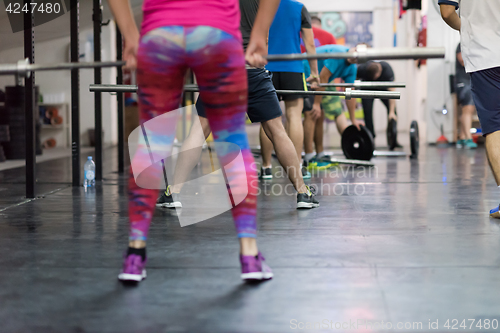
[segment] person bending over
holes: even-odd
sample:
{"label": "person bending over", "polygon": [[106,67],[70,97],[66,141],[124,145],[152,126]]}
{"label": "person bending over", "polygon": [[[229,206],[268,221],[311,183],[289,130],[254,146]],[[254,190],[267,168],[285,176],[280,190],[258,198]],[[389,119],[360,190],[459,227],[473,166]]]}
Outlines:
{"label": "person bending over", "polygon": [[[322,161],[324,155],[323,138],[318,138],[319,140],[314,140],[315,127],[317,126],[317,119],[320,118],[323,111],[328,115],[334,117],[338,131],[341,135],[349,125],[347,120],[341,108],[336,106],[337,99],[332,96],[327,96],[317,95],[314,99],[312,110],[305,112],[304,127],[304,145],[305,149],[304,166],[308,168],[310,161]],[[335,79],[339,78],[348,83],[354,83],[357,74],[356,59],[326,59],[318,61],[318,66],[320,73],[320,79],[321,83],[332,83]],[[340,45],[326,45],[317,48],[317,53],[346,53],[350,51],[347,47]],[[346,100],[346,103],[352,124],[359,129],[359,124],[355,117],[356,105],[356,99]],[[304,69],[306,74],[310,73],[309,63],[303,62]],[[337,90],[334,88],[318,88],[319,90]],[[316,143],[316,155],[313,149],[313,141]]]}
{"label": "person bending over", "polygon": [[[384,82],[393,82],[395,79],[393,70],[389,63],[382,61],[378,62],[372,61],[368,61],[367,63],[359,65],[357,77],[358,80],[375,82],[379,81]],[[395,147],[402,148],[397,142],[398,141],[390,139],[391,132],[391,128],[397,128],[397,124],[396,101],[392,99],[381,99],[387,110],[388,116],[388,122],[387,133],[389,149],[393,151]],[[366,126],[375,138],[376,134],[374,130],[373,111],[374,99],[362,99],[362,103]],[[392,88],[367,88],[364,90],[381,91],[396,91]]]}

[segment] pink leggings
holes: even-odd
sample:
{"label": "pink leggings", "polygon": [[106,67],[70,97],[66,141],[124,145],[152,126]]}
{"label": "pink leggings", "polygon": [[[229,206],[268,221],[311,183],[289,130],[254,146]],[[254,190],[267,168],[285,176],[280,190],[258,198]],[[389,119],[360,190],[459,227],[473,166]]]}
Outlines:
{"label": "pink leggings", "polygon": [[[247,107],[247,81],[244,57],[241,41],[227,33],[215,28],[203,26],[193,27],[169,26],[153,30],[142,37],[138,53],[138,63],[137,76],[141,124],[170,111],[178,109],[181,99],[186,71],[189,67],[195,74],[200,90],[200,94],[205,104],[207,117],[216,142],[227,142],[238,145],[243,157],[244,167],[229,166],[225,171],[227,181],[231,186],[231,191],[238,191],[238,187],[248,193],[243,201],[231,210],[239,237],[256,237],[256,188],[250,185],[256,178],[256,172],[251,167],[254,160],[249,147],[245,127],[245,114]],[[129,184],[129,202],[130,240],[146,240],[159,190],[146,189],[138,186],[131,169]],[[144,146],[136,151],[132,161],[147,164],[151,162],[149,148]],[[172,128],[164,129],[161,138],[163,144],[171,148],[175,137],[175,123]],[[222,165],[229,164],[232,157],[217,150],[219,160]],[[156,163],[160,166],[153,171],[153,178],[161,183],[163,177],[161,165]]]}

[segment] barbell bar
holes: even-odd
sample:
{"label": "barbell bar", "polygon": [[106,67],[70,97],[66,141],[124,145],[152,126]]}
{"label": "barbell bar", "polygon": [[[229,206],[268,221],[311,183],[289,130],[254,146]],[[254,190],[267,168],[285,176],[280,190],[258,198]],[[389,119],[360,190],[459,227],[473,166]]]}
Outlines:
{"label": "barbell bar", "polygon": [[287,61],[306,60],[343,59],[355,59],[359,62],[362,62],[370,60],[390,60],[421,59],[440,59],[445,58],[446,51],[444,47],[408,48],[367,48],[358,46],[356,51],[352,52],[327,53],[309,54],[290,54],[270,55],[266,56],[268,61]]}
{"label": "barbell bar", "polygon": [[[313,95],[336,96],[343,96],[348,100],[353,98],[376,99],[400,99],[400,92],[384,91],[372,91],[352,90],[348,87],[345,92],[335,91],[307,91],[285,90],[276,90],[277,94],[284,95]],[[127,85],[91,84],[89,88],[89,92],[117,92],[132,93],[137,92],[138,87],[135,85]],[[198,85],[184,85],[184,91],[189,92],[198,92],[199,90]]]}
{"label": "barbell bar", "polygon": [[[354,52],[338,53],[300,54],[267,55],[267,61],[288,61],[318,59],[357,59],[359,62],[371,60],[389,60],[412,59],[422,59],[445,58],[445,48],[385,48],[376,49],[363,46],[358,46]],[[120,67],[125,65],[125,61],[93,62],[59,63],[53,64],[30,64],[27,58],[14,64],[0,64],[0,75],[15,75],[29,77],[32,71],[42,71],[65,70],[105,67]]]}
{"label": "barbell bar", "polygon": [[355,88],[406,88],[406,84],[401,82],[380,82],[374,81],[376,82],[362,81],[356,81],[353,83],[324,83],[320,84],[320,87],[332,87]]}
{"label": "barbell bar", "polygon": [[96,68],[119,67],[123,66],[127,63],[124,61],[90,62],[59,63],[51,64],[30,64],[28,58],[18,61],[17,64],[0,64],[0,75],[14,75],[23,76],[29,78],[32,71],[43,71],[66,70],[79,69]]}

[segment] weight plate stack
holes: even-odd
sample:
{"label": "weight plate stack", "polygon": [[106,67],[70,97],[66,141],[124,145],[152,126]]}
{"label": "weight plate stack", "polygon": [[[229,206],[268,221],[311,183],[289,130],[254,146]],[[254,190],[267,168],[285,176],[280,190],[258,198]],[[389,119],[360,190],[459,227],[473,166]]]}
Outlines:
{"label": "weight plate stack", "polygon": [[346,158],[353,160],[358,160],[369,161],[373,156],[375,148],[373,136],[367,128],[361,125],[360,128],[361,128],[360,132],[353,124],[345,129],[342,135],[342,149]]}
{"label": "weight plate stack", "polygon": [[410,137],[411,153],[410,158],[418,158],[419,150],[419,133],[418,122],[416,121],[412,121],[410,128]]}

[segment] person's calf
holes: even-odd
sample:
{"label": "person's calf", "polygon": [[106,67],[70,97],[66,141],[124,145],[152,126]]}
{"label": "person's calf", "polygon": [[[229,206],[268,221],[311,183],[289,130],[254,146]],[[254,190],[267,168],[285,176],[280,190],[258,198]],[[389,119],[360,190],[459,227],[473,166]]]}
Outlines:
{"label": "person's calf", "polygon": [[500,129],[498,131],[491,133],[486,136],[486,149],[489,163],[497,184],[500,187],[500,149],[497,148],[500,147]]}

